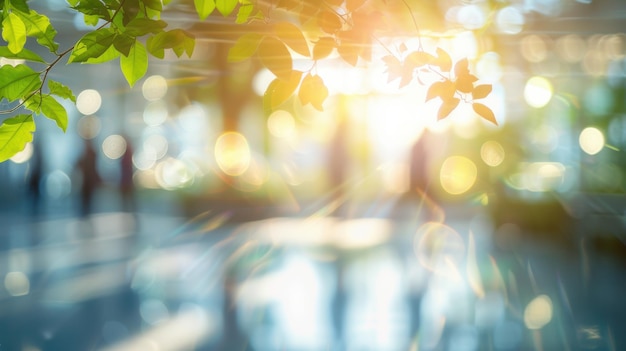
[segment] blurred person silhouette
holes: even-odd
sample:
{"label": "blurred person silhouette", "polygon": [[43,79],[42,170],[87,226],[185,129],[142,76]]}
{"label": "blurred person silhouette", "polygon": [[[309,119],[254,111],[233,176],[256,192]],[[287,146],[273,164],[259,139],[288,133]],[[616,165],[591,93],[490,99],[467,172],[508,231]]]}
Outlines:
{"label": "blurred person silhouette", "polygon": [[90,140],[84,140],[84,150],[82,155],[78,162],[77,167],[81,175],[82,181],[80,192],[80,205],[79,214],[84,218],[91,214],[93,205],[93,198],[95,193],[101,182],[99,174],[97,170],[97,154]]}
{"label": "blurred person silhouette", "polygon": [[37,138],[33,143],[33,153],[29,163],[28,193],[28,199],[30,203],[31,216],[36,219],[41,215],[42,205],[41,203],[42,199],[42,193],[41,184],[43,176],[43,163],[41,143]]}
{"label": "blurred person silhouette", "polygon": [[438,142],[438,138],[430,129],[425,128],[421,135],[413,144],[410,151],[409,170],[409,197],[413,199],[417,199],[420,212],[423,212],[427,220],[432,220],[436,216],[438,207],[433,196],[431,175],[434,155],[433,150],[434,144]]}
{"label": "blurred person silhouette", "polygon": [[120,172],[119,189],[121,197],[123,211],[133,213],[136,211],[135,194],[135,190],[133,180],[133,163],[132,159],[134,151],[129,137],[125,136],[126,146],[125,152],[123,154],[120,159]]}
{"label": "blurred person silhouette", "polygon": [[329,182],[331,194],[331,198],[333,202],[332,206],[336,209],[336,214],[342,214],[346,208],[344,204],[346,200],[345,189],[346,185],[345,183],[349,167],[348,140],[348,124],[346,118],[342,117],[338,123],[336,129],[329,146],[328,153],[328,170]]}

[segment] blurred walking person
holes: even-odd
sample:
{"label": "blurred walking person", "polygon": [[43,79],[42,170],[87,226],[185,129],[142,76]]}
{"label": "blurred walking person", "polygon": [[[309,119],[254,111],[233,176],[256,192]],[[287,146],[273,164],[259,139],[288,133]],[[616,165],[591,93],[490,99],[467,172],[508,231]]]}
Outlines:
{"label": "blurred walking person", "polygon": [[93,198],[95,193],[101,182],[99,174],[97,170],[97,155],[90,141],[85,140],[83,154],[79,160],[77,166],[82,178],[82,181],[80,195],[80,205],[79,214],[84,218],[91,214],[93,207]]}

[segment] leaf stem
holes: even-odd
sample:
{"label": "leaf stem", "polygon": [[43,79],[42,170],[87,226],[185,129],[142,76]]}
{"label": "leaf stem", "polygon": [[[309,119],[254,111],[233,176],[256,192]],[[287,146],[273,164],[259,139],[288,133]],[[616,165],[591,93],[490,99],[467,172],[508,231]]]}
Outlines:
{"label": "leaf stem", "polygon": [[410,6],[406,0],[401,0],[404,5],[406,6],[411,17],[412,21],[417,33],[418,45],[418,49],[419,51],[423,51],[423,47],[421,37],[421,32],[417,23],[417,21]]}

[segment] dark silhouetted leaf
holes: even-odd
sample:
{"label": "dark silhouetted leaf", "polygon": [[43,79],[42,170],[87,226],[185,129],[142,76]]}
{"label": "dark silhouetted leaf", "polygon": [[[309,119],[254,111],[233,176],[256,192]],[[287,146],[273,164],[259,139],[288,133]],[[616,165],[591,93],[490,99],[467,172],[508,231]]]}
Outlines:
{"label": "dark silhouetted leaf", "polygon": [[277,80],[273,85],[273,90],[270,102],[272,110],[276,109],[279,106],[283,103],[290,97],[291,97],[300,83],[302,76],[303,72],[299,71],[292,71],[290,78],[288,80],[276,79]]}
{"label": "dark silhouetted leaf", "polygon": [[481,99],[486,97],[491,93],[492,89],[492,85],[488,84],[484,84],[486,85],[479,85],[475,87],[474,88],[472,92],[473,99]]}
{"label": "dark silhouetted leaf", "polygon": [[258,49],[257,54],[262,64],[280,79],[287,80],[291,79],[292,65],[292,59],[287,48],[283,42],[273,37],[264,37],[260,43]]}
{"label": "dark silhouetted leaf", "polygon": [[228,55],[228,62],[239,62],[249,58],[256,52],[259,45],[263,37],[261,34],[255,33],[247,33],[238,38],[234,46],[230,48]]}
{"label": "dark silhouetted leaf", "polygon": [[452,66],[452,61],[448,53],[442,49],[438,47],[436,50],[437,56],[435,63],[441,70],[445,72],[449,72],[451,70]]}
{"label": "dark silhouetted leaf", "polygon": [[466,57],[456,63],[454,71],[455,71],[455,73],[456,77],[460,77],[469,75],[469,69],[468,67],[469,63]]}
{"label": "dark silhouetted leaf", "polygon": [[490,108],[483,104],[479,103],[473,103],[472,106],[473,110],[480,116],[484,119],[496,125],[498,125],[497,121],[493,112]]}
{"label": "dark silhouetted leaf", "polygon": [[388,76],[388,83],[392,82],[397,79],[403,77],[403,65],[398,58],[392,55],[387,55],[382,58],[383,62],[385,63],[387,68],[386,72]]}
{"label": "dark silhouetted leaf", "polygon": [[334,34],[341,29],[342,25],[341,20],[337,14],[333,12],[329,11],[323,11],[318,15],[317,20],[318,25],[323,31],[327,33]]}
{"label": "dark silhouetted leaf", "polygon": [[454,83],[448,80],[439,81],[432,84],[427,93],[426,102],[436,97],[438,97],[445,101],[452,99],[454,96],[455,90],[456,92]]}
{"label": "dark silhouetted leaf", "polygon": [[436,59],[434,56],[423,51],[416,51],[408,54],[405,60],[405,65],[411,69],[414,69],[426,65],[435,63]]}
{"label": "dark silhouetted leaf", "polygon": [[0,162],[4,162],[16,154],[24,149],[27,143],[33,140],[32,134],[36,128],[31,114],[22,114],[17,116],[4,120],[0,126]]}
{"label": "dark silhouetted leaf", "polygon": [[276,24],[274,28],[276,34],[286,45],[299,54],[307,57],[310,56],[310,51],[306,40],[300,29],[296,26],[291,23],[287,22],[281,22]]}
{"label": "dark silhouetted leaf", "polygon": [[460,101],[460,99],[456,98],[453,98],[455,97],[444,100],[439,110],[438,111],[438,116],[437,114],[438,120],[439,120],[443,119],[449,116],[449,115],[458,105]]}
{"label": "dark silhouetted leaf", "polygon": [[298,95],[299,98],[302,104],[305,105],[309,103],[315,108],[320,111],[323,111],[323,103],[328,96],[328,90],[320,76],[315,75],[307,74],[302,81]]}
{"label": "dark silhouetted leaf", "polygon": [[319,60],[329,56],[332,51],[335,47],[335,39],[332,37],[323,37],[318,40],[313,49],[313,60]]}

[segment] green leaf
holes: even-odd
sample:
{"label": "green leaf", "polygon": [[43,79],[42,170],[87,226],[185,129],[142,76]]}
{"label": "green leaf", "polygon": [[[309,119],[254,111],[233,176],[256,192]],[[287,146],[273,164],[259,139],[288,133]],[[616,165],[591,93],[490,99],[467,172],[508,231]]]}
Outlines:
{"label": "green leaf", "polygon": [[493,112],[490,108],[483,104],[479,103],[473,103],[472,106],[473,110],[480,116],[484,119],[496,125],[498,125],[497,121]]}
{"label": "green leaf", "polygon": [[227,16],[231,14],[237,5],[238,4],[238,0],[215,0],[215,3],[216,7],[221,14],[226,17]]}
{"label": "green leaf", "polygon": [[277,36],[289,47],[293,50],[301,55],[308,57],[310,55],[310,51],[306,40],[302,32],[298,27],[291,23],[287,22],[280,22],[275,25],[274,29]]}
{"label": "green leaf", "polygon": [[97,64],[110,61],[119,57],[120,57],[121,54],[112,44],[104,53],[97,57],[87,59],[84,63],[89,64]]}
{"label": "green leaf", "polygon": [[215,9],[216,7],[215,0],[194,0],[194,3],[196,11],[200,19],[203,20],[207,18]]}
{"label": "green leaf", "polygon": [[147,50],[154,56],[162,59],[164,56],[164,49],[173,49],[179,58],[185,51],[189,57],[192,55],[195,45],[195,39],[190,33],[180,29],[175,29],[167,32],[161,32],[147,39]]}
{"label": "green leaf", "polygon": [[14,101],[23,98],[40,87],[41,82],[40,79],[40,73],[33,70],[29,67],[23,64],[21,64],[14,67],[10,65],[5,65],[0,68],[0,99],[5,98],[9,101]]}
{"label": "green leaf", "polygon": [[101,1],[97,0],[81,0],[78,4],[73,7],[73,9],[86,15],[92,16],[96,16],[105,20],[108,21],[112,18],[106,6]]}
{"label": "green leaf", "polygon": [[30,10],[27,3],[27,0],[10,0],[11,8],[15,10],[18,10],[19,12],[28,13],[30,12]]}
{"label": "green leaf", "polygon": [[162,11],[162,5],[161,0],[143,0],[143,3],[146,8],[154,10],[159,12]]}
{"label": "green leaf", "polygon": [[112,45],[116,35],[113,29],[109,28],[102,28],[89,33],[82,37],[77,43],[69,58],[68,63],[77,62],[84,62],[91,58],[96,58],[103,54]]}
{"label": "green leaf", "polygon": [[57,126],[65,132],[66,132],[68,123],[68,117],[67,112],[63,106],[53,97],[50,95],[43,95],[41,103],[41,113],[46,117],[56,122]]}
{"label": "green leaf", "polygon": [[6,46],[0,46],[0,57],[3,57],[11,59],[21,59],[36,62],[45,63],[44,59],[40,56],[34,52],[25,48],[23,48],[20,52],[16,53],[12,53]]}
{"label": "green leaf", "polygon": [[101,18],[96,15],[85,15],[87,14],[83,15],[83,21],[86,25],[94,27],[97,26],[101,19]]}
{"label": "green leaf", "polygon": [[26,27],[24,23],[20,18],[20,17],[13,12],[9,12],[4,18],[2,22],[2,38],[8,43],[8,47],[11,52],[15,54],[20,52],[24,46],[26,42]]}
{"label": "green leaf", "polygon": [[39,44],[47,48],[52,52],[56,52],[58,45],[54,40],[57,33],[53,26],[52,26],[48,17],[40,14],[33,10],[28,13],[19,13],[21,19],[25,24],[27,32],[27,36],[31,36],[36,38]]}
{"label": "green leaf", "polygon": [[255,8],[253,4],[249,3],[243,3],[239,8],[239,12],[238,10],[236,21],[234,21],[238,24],[243,24],[247,23],[250,19],[253,12]]}
{"label": "green leaf", "polygon": [[33,140],[33,136],[32,134],[36,128],[32,115],[22,114],[5,120],[0,127],[0,162],[4,162],[25,148],[26,144]]}
{"label": "green leaf", "polygon": [[251,57],[256,52],[259,45],[263,36],[257,33],[247,33],[238,38],[233,47],[230,48],[228,55],[228,62],[239,62],[247,59]]}
{"label": "green leaf", "polygon": [[136,39],[135,38],[128,35],[117,35],[114,40],[113,43],[114,48],[118,51],[124,56],[128,56],[129,52],[136,41]]}
{"label": "green leaf", "polygon": [[68,87],[59,82],[49,79],[48,82],[48,86],[50,93],[65,99],[68,99],[75,103],[76,102],[76,98],[72,90]]}
{"label": "green leaf", "polygon": [[147,71],[148,65],[148,59],[147,50],[141,42],[137,41],[132,47],[128,55],[120,57],[120,64],[122,72],[127,81],[131,87],[135,84],[135,82],[144,76]]}
{"label": "green leaf", "polygon": [[161,32],[168,24],[164,21],[160,20],[156,20],[145,18],[135,18],[129,22],[126,26],[124,30],[124,34],[134,37],[139,37],[151,33],[155,34]]}
{"label": "green leaf", "polygon": [[283,42],[273,37],[265,37],[259,45],[257,54],[262,64],[279,78],[287,80],[291,77],[292,67],[292,58],[287,48]]}

